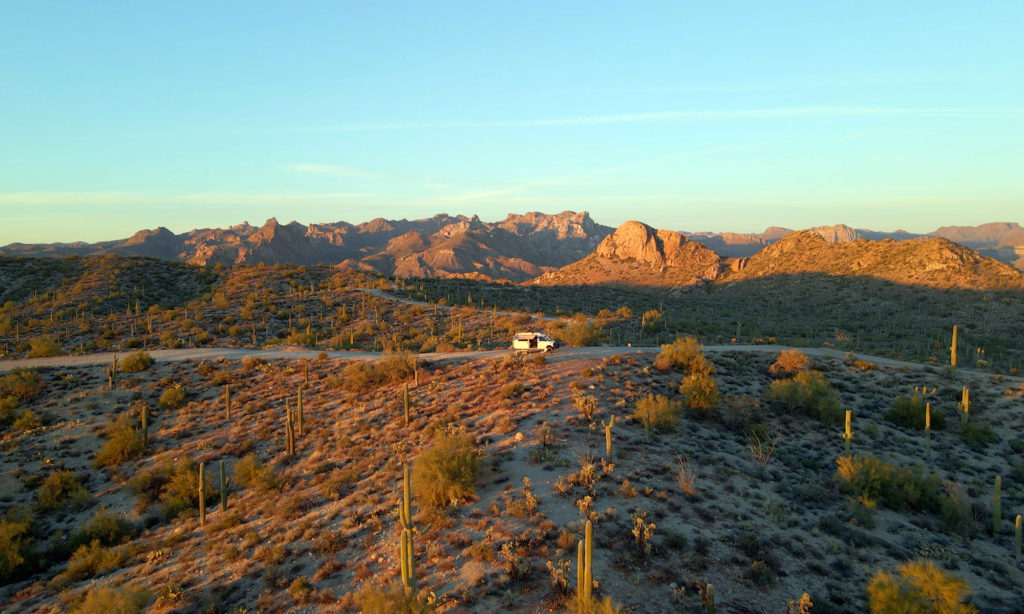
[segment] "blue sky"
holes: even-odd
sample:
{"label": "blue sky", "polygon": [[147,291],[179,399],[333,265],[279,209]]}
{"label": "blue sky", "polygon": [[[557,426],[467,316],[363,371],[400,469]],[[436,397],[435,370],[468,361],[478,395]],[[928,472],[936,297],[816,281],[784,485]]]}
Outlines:
{"label": "blue sky", "polygon": [[631,219],[676,230],[758,232],[770,225],[798,228],[837,223],[882,230],[930,231],[942,225],[1024,220],[1024,45],[1019,30],[1024,14],[1022,2],[561,2],[557,3],[267,2],[0,2],[0,243],[120,239],[141,228],[165,226],[176,232],[277,218],[305,223],[427,217],[440,212],[500,220],[509,212],[583,210],[609,226]]}

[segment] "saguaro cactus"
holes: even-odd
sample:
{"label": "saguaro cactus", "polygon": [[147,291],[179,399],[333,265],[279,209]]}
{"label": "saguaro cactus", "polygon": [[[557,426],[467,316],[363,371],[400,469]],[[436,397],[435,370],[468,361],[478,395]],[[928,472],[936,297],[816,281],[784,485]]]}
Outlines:
{"label": "saguaro cactus", "polygon": [[584,540],[578,542],[577,555],[577,595],[581,604],[590,604],[592,599],[593,576],[592,576],[593,530],[592,523],[589,519],[586,523]]}
{"label": "saguaro cactus", "polygon": [[408,383],[405,383],[403,390],[403,402],[404,420],[404,424],[407,425],[410,423],[410,396]]}
{"label": "saguaro cactus", "polygon": [[962,389],[962,397],[960,405],[961,407],[961,423],[966,424],[969,416],[970,400],[970,391],[965,385]]}
{"label": "saguaro cactus", "polygon": [[852,410],[847,409],[845,412],[845,429],[842,437],[845,443],[845,455],[850,456],[850,443],[853,437],[851,426],[852,418]]}
{"label": "saguaro cactus", "polygon": [[993,536],[998,538],[1001,528],[1001,476],[996,475],[994,485],[992,510],[993,530]]}
{"label": "saguaro cactus", "polygon": [[707,614],[714,614],[715,610],[715,595],[713,586],[711,583],[707,583],[705,590],[705,607]]}
{"label": "saguaro cactus", "polygon": [[953,325],[952,338],[950,349],[951,353],[950,358],[950,365],[954,370],[957,366],[957,335],[958,329],[957,325]]}
{"label": "saguaro cactus", "polygon": [[109,389],[113,390],[115,380],[117,371],[117,357],[116,353],[113,357],[112,363],[108,370],[108,383]]}
{"label": "saguaro cactus", "polygon": [[399,507],[399,519],[402,531],[400,548],[402,583],[408,593],[416,592],[415,557],[413,535],[414,528],[412,524],[411,515],[410,490],[410,471],[407,465],[403,473],[403,495]]}
{"label": "saguaro cactus", "polygon": [[143,448],[148,448],[148,405],[143,403],[141,406],[141,422],[142,440]]}
{"label": "saguaro cactus", "polygon": [[304,432],[303,392],[301,385],[298,389],[297,397],[296,418],[297,435],[302,436]]}
{"label": "saguaro cactus", "polygon": [[232,404],[230,386],[229,384],[224,384],[224,398],[225,404],[226,420],[231,421],[231,414]]}
{"label": "saguaro cactus", "polygon": [[290,456],[294,454],[294,427],[292,421],[291,411],[286,398],[285,434],[286,440],[286,454]]}
{"label": "saguaro cactus", "polygon": [[1015,545],[1015,556],[1018,562],[1022,559],[1022,517],[1019,513],[1015,519],[1015,539],[1014,537]]}
{"label": "saguaro cactus", "polygon": [[609,421],[606,423],[602,420],[602,425],[605,430],[606,456],[607,460],[611,460],[612,454],[612,441],[611,430],[614,425],[615,419],[614,413],[612,414]]}
{"label": "saguaro cactus", "polygon": [[205,518],[206,514],[205,505],[204,478],[204,463],[199,463],[198,478],[198,503],[200,523],[201,527],[205,525]]}

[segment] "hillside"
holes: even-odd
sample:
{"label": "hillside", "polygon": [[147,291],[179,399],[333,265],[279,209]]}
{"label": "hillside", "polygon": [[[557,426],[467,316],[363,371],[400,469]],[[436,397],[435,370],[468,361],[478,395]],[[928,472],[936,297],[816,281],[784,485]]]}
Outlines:
{"label": "hillside", "polygon": [[[378,369],[331,360],[165,363],[118,375],[111,390],[102,366],[44,370],[26,413],[3,430],[3,521],[17,551],[39,553],[3,569],[0,600],[21,610],[45,613],[70,610],[97,586],[136,590],[152,613],[238,608],[298,613],[322,609],[350,612],[400,578],[397,513],[403,464],[413,466],[412,512],[416,575],[422,596],[434,595],[436,611],[562,611],[575,586],[576,545],[588,517],[593,523],[595,592],[634,612],[701,611],[702,592],[713,583],[719,611],[776,612],[807,592],[818,612],[863,613],[871,575],[918,557],[939,562],[966,582],[981,612],[1020,612],[1022,572],[1013,559],[1011,519],[1024,508],[1024,466],[1012,460],[1024,446],[1024,426],[1018,411],[1024,383],[965,371],[951,379],[946,373],[813,358],[842,407],[854,410],[852,453],[868,459],[890,466],[923,489],[915,496],[903,489],[857,498],[856,469],[842,470],[841,421],[820,420],[772,399],[774,353],[709,353],[721,400],[709,408],[688,408],[649,434],[633,415],[640,399],[651,392],[684,403],[678,388],[685,371],[653,367],[654,353],[549,361],[514,356],[449,366],[420,364],[415,378],[406,361],[391,359]],[[456,504],[434,509],[428,503],[429,487],[416,478],[430,452],[461,428],[481,456],[480,471]],[[885,417],[899,397],[922,385],[933,387],[931,436]],[[306,402],[293,456],[285,450],[284,411],[301,389]],[[993,538],[990,502],[994,475],[1002,475],[1001,535]],[[960,426],[955,407],[962,385],[972,389],[971,429]],[[148,421],[148,446],[111,459],[110,453],[136,440],[144,407]],[[205,525],[197,512],[197,463],[206,463]],[[227,510],[220,508],[219,462],[228,476]],[[603,428],[614,413],[611,459],[606,458]],[[409,384],[412,422],[403,425],[401,398]],[[227,415],[223,389],[230,385],[232,409]]]}
{"label": "hillside", "polygon": [[802,231],[788,235],[747,259],[740,260],[726,279],[732,281],[779,275],[818,273],[836,276],[863,276],[911,285],[919,285],[942,288],[977,289],[1024,289],[1024,274],[1008,265],[980,255],[971,249],[944,239],[918,239],[899,241],[888,239],[882,241],[858,240],[834,242],[825,240],[815,231]]}

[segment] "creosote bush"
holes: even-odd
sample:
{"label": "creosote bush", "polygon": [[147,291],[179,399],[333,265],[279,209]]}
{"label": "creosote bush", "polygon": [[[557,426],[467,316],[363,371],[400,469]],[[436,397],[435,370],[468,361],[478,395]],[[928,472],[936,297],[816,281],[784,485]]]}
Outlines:
{"label": "creosote bush", "polygon": [[[925,426],[926,403],[920,396],[915,394],[909,397],[903,396],[898,397],[889,411],[885,414],[885,418],[891,422],[909,429],[918,430],[923,430]],[[944,413],[932,406],[930,413],[931,417],[930,426],[931,430],[944,430],[947,425]]]}
{"label": "creosote bush", "polygon": [[669,430],[677,426],[681,411],[681,405],[679,401],[660,395],[647,394],[636,402],[636,411],[632,414],[633,419],[640,421],[647,429]]}
{"label": "creosote bush", "polygon": [[438,509],[443,509],[457,504],[475,495],[474,480],[479,471],[481,462],[475,437],[463,428],[441,431],[436,434],[430,446],[423,451],[413,462],[411,481],[414,497],[417,504]]}
{"label": "creosote bush", "polygon": [[772,374],[779,374],[792,375],[808,368],[810,363],[808,357],[797,349],[788,349],[780,352],[775,362],[770,366],[769,371]]}
{"label": "creosote bush", "polygon": [[707,409],[715,407],[719,400],[719,393],[715,377],[707,373],[695,372],[685,377],[680,385],[679,392],[685,397],[687,406],[696,409]]}
{"label": "creosote bush", "polygon": [[667,370],[671,369],[680,370],[690,374],[695,373],[710,374],[714,372],[714,365],[707,359],[702,350],[702,346],[696,338],[690,337],[680,337],[670,344],[662,345],[662,349],[654,361],[654,366],[660,370]]}
{"label": "creosote bush", "polygon": [[118,416],[108,423],[105,432],[107,439],[94,458],[93,464],[97,468],[114,465],[139,457],[144,451],[144,446],[140,429],[136,428],[134,419],[126,413]]}
{"label": "creosote bush", "polygon": [[817,371],[802,371],[791,378],[776,380],[771,383],[768,393],[768,398],[789,410],[797,410],[823,422],[830,424],[839,424],[843,419],[843,413],[839,405],[838,392],[832,387],[823,374]]}
{"label": "creosote bush", "polygon": [[416,357],[408,352],[401,352],[387,355],[379,360],[371,362],[355,362],[348,365],[342,371],[340,382],[345,389],[354,392],[366,392],[382,385],[400,381],[413,375]]}
{"label": "creosote bush", "polygon": [[236,463],[233,470],[234,479],[239,485],[245,488],[253,488],[261,492],[266,492],[280,488],[281,480],[272,468],[261,463],[255,455],[251,453],[245,456]]}
{"label": "creosote bush", "polygon": [[975,614],[978,608],[964,602],[971,592],[967,584],[956,576],[943,570],[930,560],[918,560],[901,564],[897,570],[898,577],[883,570],[878,571],[872,578],[867,588],[870,611],[876,614],[902,613],[913,614]]}
{"label": "creosote bush", "polygon": [[56,340],[50,337],[38,337],[30,340],[30,349],[27,355],[29,358],[56,356],[63,353],[63,349],[60,343]]}
{"label": "creosote bush", "polygon": [[138,351],[133,353],[129,354],[119,361],[118,366],[118,370],[128,373],[134,373],[144,371],[154,364],[154,360],[146,351]]}
{"label": "creosote bush", "polygon": [[937,475],[925,475],[919,467],[911,469],[901,469],[873,457],[852,455],[837,458],[837,476],[840,482],[840,489],[846,493],[874,501],[879,501],[891,508],[905,510],[935,512],[940,511],[944,494],[942,485]]}
{"label": "creosote bush", "polygon": [[43,482],[37,494],[39,507],[45,511],[51,511],[59,509],[74,510],[80,510],[88,507],[92,498],[88,491],[72,471],[62,470],[50,474]]}
{"label": "creosote bush", "polygon": [[181,408],[185,403],[188,393],[187,388],[180,384],[177,384],[164,390],[159,399],[158,404],[163,409],[172,410]]}
{"label": "creosote bush", "polygon": [[151,596],[146,590],[134,585],[124,585],[116,587],[98,586],[91,588],[82,602],[72,610],[72,614],[139,614]]}
{"label": "creosote bush", "polygon": [[425,614],[433,611],[433,607],[426,601],[413,594],[407,594],[404,587],[398,581],[386,587],[379,587],[367,582],[357,593],[355,599],[362,614]]}

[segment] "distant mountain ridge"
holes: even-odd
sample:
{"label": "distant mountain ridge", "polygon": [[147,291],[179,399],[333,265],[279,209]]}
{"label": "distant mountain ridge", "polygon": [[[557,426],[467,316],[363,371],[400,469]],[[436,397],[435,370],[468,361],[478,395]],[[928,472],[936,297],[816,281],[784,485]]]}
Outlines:
{"label": "distant mountain ridge", "polygon": [[139,231],[128,239],[90,244],[86,243],[24,245],[16,243],[0,248],[0,254],[28,256],[101,255],[112,253],[129,256],[144,256],[201,265],[268,264],[334,264],[355,269],[409,277],[436,277],[457,276],[521,281],[571,263],[592,252],[612,228],[595,223],[587,212],[567,212],[551,215],[541,213],[509,214],[506,219],[492,224],[478,218],[440,214],[421,220],[387,220],[380,218],[356,225],[345,222],[303,225],[296,222],[281,225],[275,217],[258,227],[245,223],[224,229],[199,229],[178,235],[165,228]]}
{"label": "distant mountain ridge", "polygon": [[[443,213],[422,220],[388,220],[381,218],[355,225],[343,221],[305,225],[294,222],[283,224],[273,217],[259,227],[244,223],[226,228],[198,229],[177,235],[165,228],[141,230],[127,239],[95,243],[13,244],[0,248],[0,253],[13,256],[120,255],[144,256],[202,265],[265,264],[329,264],[406,277],[454,277],[523,281],[554,272],[592,254],[615,229],[596,223],[587,213],[567,211],[556,214],[539,213],[511,214],[499,222],[482,222],[479,217],[451,216]],[[662,259],[677,284],[718,278],[710,273],[715,260],[721,270],[738,270],[746,261],[795,231],[773,226],[760,233],[722,233],[657,230],[636,222],[650,231],[631,227],[629,241],[640,241],[648,251],[644,258]],[[976,250],[981,254],[1024,270],[1024,229],[1016,223],[1002,222],[972,226],[947,226],[923,235],[903,231],[881,232],[841,225],[823,226],[807,229],[828,243],[843,244],[863,240],[944,238]],[[673,261],[676,250],[685,247],[694,262]],[[618,275],[608,269],[596,277]],[[697,251],[698,245],[707,248],[709,253]],[[646,268],[636,273],[647,276]]]}

